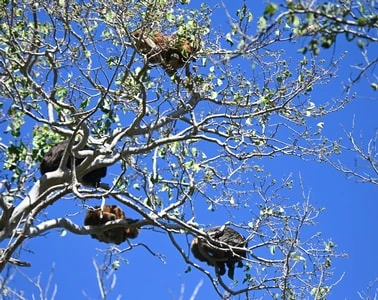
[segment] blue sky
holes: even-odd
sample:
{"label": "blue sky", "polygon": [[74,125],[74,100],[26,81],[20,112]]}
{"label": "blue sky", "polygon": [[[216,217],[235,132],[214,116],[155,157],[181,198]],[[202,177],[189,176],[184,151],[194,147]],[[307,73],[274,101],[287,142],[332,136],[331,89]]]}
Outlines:
{"label": "blue sky", "polygon": [[[305,192],[310,194],[310,203],[326,209],[317,220],[316,226],[309,229],[314,233],[321,231],[324,238],[331,238],[338,247],[339,251],[347,253],[349,258],[334,260],[335,275],[334,281],[343,276],[342,280],[333,290],[328,299],[358,299],[357,292],[365,290],[369,283],[378,277],[378,257],[376,253],[378,242],[378,217],[378,191],[376,186],[358,182],[353,178],[348,178],[325,163],[320,164],[295,158],[281,157],[260,162],[266,170],[279,178],[292,174],[296,184],[290,195],[293,201],[302,199],[298,177],[302,178]],[[116,286],[108,298],[115,299],[121,294],[123,299],[189,299],[197,285],[202,282],[196,300],[218,299],[208,278],[202,273],[194,269],[186,274],[187,266],[169,240],[168,236],[161,231],[145,228],[133,243],[143,243],[149,245],[153,251],[164,255],[164,262],[150,254],[144,247],[137,246],[121,255],[125,260],[115,274],[117,278]],[[104,258],[103,251],[107,247],[88,236],[76,236],[70,233],[61,237],[59,231],[53,231],[44,236],[38,237],[27,242],[25,249],[31,252],[23,252],[22,258],[32,264],[32,268],[21,270],[28,276],[34,279],[41,273],[42,286],[46,286],[48,277],[54,265],[52,283],[57,285],[57,294],[55,299],[85,299],[84,292],[91,299],[99,299],[99,293],[92,260],[95,259],[100,265]],[[359,95],[342,110],[326,117],[321,121],[325,122],[323,133],[333,138],[342,137],[346,143],[346,138],[343,129],[350,132],[354,118],[356,136],[362,134],[364,146],[376,135],[378,124],[376,113],[378,109],[378,95],[365,82],[361,82],[353,89]],[[311,96],[313,100],[343,96],[342,82],[346,81],[352,72],[349,66],[355,63],[360,56],[358,48],[352,43],[346,43],[341,40],[338,42],[335,56],[347,50],[348,54],[341,64],[341,71],[330,85],[316,86]],[[62,216],[62,211],[78,223],[82,222],[83,210],[79,216],[71,216],[81,208],[81,202],[77,200],[63,200],[46,209],[49,216]],[[37,290],[18,272],[12,284],[14,288],[25,291],[26,299],[30,299],[33,293],[37,296]],[[227,219],[227,214],[213,214],[209,225],[220,225]],[[341,158],[352,168],[357,156],[346,151]],[[299,60],[303,57],[294,51],[288,50],[287,55],[294,60]],[[212,22],[226,27],[227,22],[220,17]],[[256,17],[263,7],[262,2],[254,8]],[[237,213],[247,218],[249,211],[241,211]],[[187,236],[183,235],[178,239],[184,243]],[[209,215],[206,211],[203,216],[204,220]],[[129,217],[139,217],[131,213]],[[232,11],[234,1],[229,7]],[[242,271],[237,270],[237,277]],[[183,286],[185,289],[181,298]],[[46,298],[51,298],[51,292]]]}

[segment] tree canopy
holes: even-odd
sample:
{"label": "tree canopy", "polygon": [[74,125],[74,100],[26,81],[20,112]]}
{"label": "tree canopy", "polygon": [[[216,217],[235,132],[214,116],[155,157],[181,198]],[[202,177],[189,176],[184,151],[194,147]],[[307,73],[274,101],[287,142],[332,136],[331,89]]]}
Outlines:
{"label": "tree canopy", "polygon": [[[378,17],[376,5],[370,1],[305,1],[299,0],[270,2],[255,8],[247,1],[237,1],[233,5],[215,1],[198,2],[166,0],[118,1],[11,1],[0,1],[0,89],[1,168],[0,269],[2,273],[2,293],[18,299],[8,275],[11,269],[30,266],[24,259],[28,241],[55,231],[73,234],[77,240],[116,228],[139,228],[139,235],[165,235],[164,243],[177,251],[178,256],[187,266],[186,273],[204,273],[220,299],[240,295],[247,298],[267,297],[287,299],[324,299],[341,278],[334,276],[333,261],[344,255],[330,237],[323,237],[314,226],[323,208],[314,206],[299,175],[278,174],[263,165],[269,161],[284,158],[324,163],[365,182],[377,184],[378,175],[374,136],[366,148],[358,143],[353,132],[347,132],[347,141],[324,133],[327,116],[341,111],[358,97],[359,85],[376,92],[378,80],[374,72],[377,63]],[[194,236],[212,242],[206,230],[217,225],[227,225],[240,233],[249,244],[238,244],[246,254],[232,279],[220,275],[215,267],[196,260],[189,249]],[[141,242],[137,238],[120,245],[96,243],[106,251],[100,254],[107,258],[101,267],[95,264],[102,299],[112,290],[102,285],[104,274],[112,273],[138,247],[145,249],[145,260],[163,257],[148,240]],[[361,55],[347,82],[342,82],[344,90],[342,96],[316,97],[316,89],[332,84],[343,70],[342,62],[347,53],[339,45],[353,45]],[[85,213],[96,205],[117,204],[132,221],[112,220],[101,226],[83,226]],[[40,163],[52,147],[62,141],[67,141],[62,151],[62,161],[53,170],[40,173]],[[343,161],[343,154],[349,151],[357,155],[367,169],[354,168]],[[86,174],[106,168],[107,172],[101,183],[87,184]],[[231,245],[226,245],[231,253],[238,253]]]}

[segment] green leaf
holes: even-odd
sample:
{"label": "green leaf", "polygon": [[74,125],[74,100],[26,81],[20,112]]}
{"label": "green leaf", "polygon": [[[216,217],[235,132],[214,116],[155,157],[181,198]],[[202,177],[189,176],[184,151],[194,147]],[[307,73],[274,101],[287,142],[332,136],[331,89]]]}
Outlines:
{"label": "green leaf", "polygon": [[259,18],[258,23],[258,27],[259,31],[264,31],[267,25],[267,22],[266,18],[262,16],[262,17]]}
{"label": "green leaf", "polygon": [[266,7],[264,11],[264,15],[268,15],[267,16],[271,17],[275,14],[278,9],[278,5],[274,3],[269,4],[267,7]]}
{"label": "green leaf", "polygon": [[170,146],[170,151],[175,154],[176,152],[177,154],[180,144],[177,140],[176,142],[171,143]]}
{"label": "green leaf", "polygon": [[304,47],[297,50],[298,53],[306,54],[308,49],[306,48],[308,47]]}
{"label": "green leaf", "polygon": [[365,45],[364,41],[360,39],[357,41],[357,45],[360,49],[364,49]]}
{"label": "green leaf", "polygon": [[359,17],[361,18],[358,18],[357,22],[358,26],[362,26],[361,27],[366,25],[367,24],[367,20],[365,18]]}
{"label": "green leaf", "polygon": [[333,44],[335,40],[335,36],[333,35],[329,35],[327,36],[323,36],[321,40],[321,46],[326,49],[330,48],[332,44]]}
{"label": "green leaf", "polygon": [[297,253],[293,253],[291,257],[291,259],[295,260],[296,261],[306,261],[306,259],[304,257]]}
{"label": "green leaf", "polygon": [[210,99],[215,100],[217,98],[218,94],[218,92],[214,91],[212,91],[210,97]]}
{"label": "green leaf", "polygon": [[60,100],[65,98],[67,94],[67,88],[62,86],[57,86],[56,88],[56,92],[55,94],[58,99],[60,99]]}
{"label": "green leaf", "polygon": [[231,33],[227,33],[226,36],[226,40],[232,47],[234,43],[235,42],[233,42]]}
{"label": "green leaf", "polygon": [[80,108],[84,109],[85,108],[89,105],[90,101],[90,100],[91,99],[87,98],[81,102],[80,107]]}
{"label": "green leaf", "polygon": [[121,264],[120,260],[116,260],[112,262],[112,266],[111,264],[113,270],[117,270],[120,266]]}

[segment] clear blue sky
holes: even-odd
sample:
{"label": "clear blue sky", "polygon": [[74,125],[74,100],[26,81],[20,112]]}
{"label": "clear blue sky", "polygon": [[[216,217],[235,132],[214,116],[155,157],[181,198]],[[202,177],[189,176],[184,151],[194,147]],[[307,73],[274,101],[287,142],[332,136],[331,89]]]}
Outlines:
{"label": "clear blue sky", "polygon": [[[301,174],[306,192],[310,192],[312,204],[326,208],[325,212],[317,219],[317,225],[310,229],[314,232],[321,231],[324,238],[332,238],[340,251],[348,253],[348,258],[335,260],[335,273],[334,282],[345,273],[343,280],[333,289],[332,294],[326,299],[358,299],[357,292],[365,289],[369,283],[378,277],[378,256],[376,255],[378,243],[378,190],[376,186],[359,183],[354,179],[349,179],[326,164],[319,164],[294,158],[280,158],[261,162],[266,169],[278,178],[293,173],[294,180],[298,183]],[[120,293],[123,299],[180,299],[181,287],[185,287],[183,299],[189,299],[196,285],[202,281],[196,300],[218,299],[208,278],[197,269],[185,274],[187,266],[164,233],[145,229],[135,241],[149,245],[155,252],[164,254],[165,264],[141,247],[136,247],[122,255],[129,263],[123,263],[117,272],[117,282],[115,290],[110,294],[109,299],[115,299]],[[34,279],[39,273],[44,286],[54,263],[55,267],[52,282],[58,286],[56,299],[85,299],[83,292],[93,299],[99,299],[99,294],[92,259],[96,259],[100,265],[104,257],[100,251],[106,248],[105,244],[99,243],[88,236],[76,236],[70,233],[62,238],[57,230],[29,241],[26,248],[31,253],[23,253],[22,258],[32,263],[32,268],[21,270]],[[350,130],[354,116],[356,135],[362,133],[364,146],[376,134],[378,125],[378,100],[377,92],[373,92],[368,85],[362,82],[356,86],[357,98],[343,110],[326,117],[324,132],[335,138],[341,136],[346,140],[343,129]],[[341,83],[346,81],[351,73],[350,64],[355,63],[360,54],[354,43],[347,44],[339,40],[337,52],[348,50],[348,54],[341,64],[341,71],[331,85],[316,86],[311,99],[339,97],[343,95]],[[81,206],[80,201],[61,201],[47,209],[49,216],[61,216],[61,211],[74,214]],[[19,273],[14,279],[13,287],[24,290],[27,299],[31,299],[31,294],[37,292]],[[347,153],[343,156],[352,168],[356,157]],[[226,217],[221,214],[218,219],[212,219],[212,225],[222,224]],[[301,55],[294,51],[286,54],[294,60],[302,59]],[[213,19],[214,26],[218,25],[225,26],[225,19]],[[300,188],[297,186],[292,195],[301,199]],[[82,222],[83,214],[72,218],[78,223]],[[261,5],[257,5],[255,15],[262,9]],[[227,4],[231,10],[233,4]]]}

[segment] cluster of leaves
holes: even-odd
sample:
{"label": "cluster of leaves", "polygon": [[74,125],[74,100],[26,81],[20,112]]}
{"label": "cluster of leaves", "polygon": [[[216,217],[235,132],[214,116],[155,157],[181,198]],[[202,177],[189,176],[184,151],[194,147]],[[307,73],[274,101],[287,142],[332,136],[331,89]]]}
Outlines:
{"label": "cluster of leaves", "polygon": [[[260,24],[266,24],[267,19],[272,19],[280,13],[279,18],[293,30],[289,30],[293,38],[305,36],[309,36],[310,40],[307,46],[300,49],[298,51],[305,54],[308,50],[317,55],[320,53],[320,48],[329,49],[336,41],[337,37],[343,35],[349,42],[357,39],[357,45],[362,49],[366,48],[369,43],[377,42],[376,37],[371,33],[377,30],[378,26],[378,15],[376,9],[370,1],[342,1],[321,3],[296,1],[287,1],[282,6],[271,2],[266,8]],[[261,29],[266,28],[263,25]]]}

